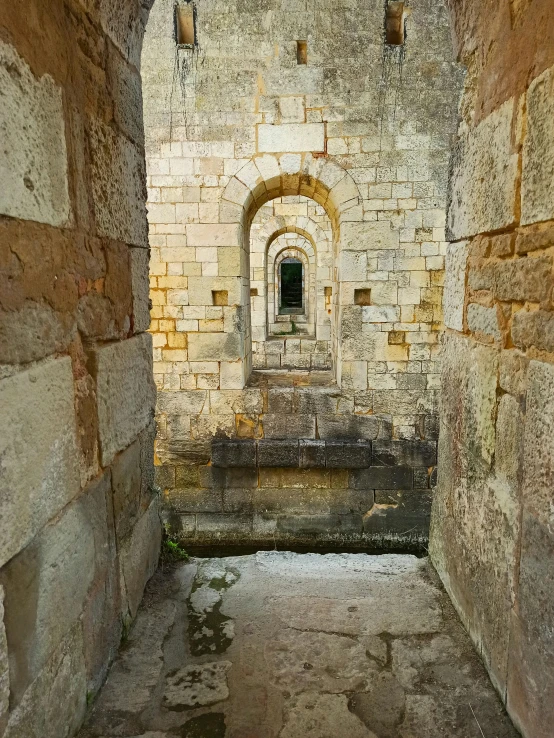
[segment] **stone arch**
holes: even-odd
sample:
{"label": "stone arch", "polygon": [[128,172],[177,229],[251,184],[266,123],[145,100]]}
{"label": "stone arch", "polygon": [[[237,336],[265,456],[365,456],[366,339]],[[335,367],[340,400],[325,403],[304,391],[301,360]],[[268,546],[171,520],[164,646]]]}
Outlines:
{"label": "stone arch", "polygon": [[[278,197],[297,195],[308,197],[322,206],[330,219],[333,236],[333,250],[336,254],[339,249],[341,223],[348,221],[361,221],[363,217],[360,192],[356,183],[349,173],[335,162],[323,157],[316,157],[311,154],[290,154],[278,155],[264,154],[253,159],[243,166],[231,179],[224,190],[220,206],[220,223],[237,226],[232,239],[236,239],[237,257],[235,262],[240,269],[239,275],[244,281],[243,297],[249,295],[249,284],[250,229],[253,220],[260,207],[270,200]],[[250,301],[247,297],[242,304],[245,310],[246,339],[243,348],[243,377],[245,384],[252,370],[252,331],[250,311]],[[340,367],[337,374],[340,379]]]}
{"label": "stone arch", "polygon": [[277,197],[292,195],[302,195],[312,199],[324,207],[331,221],[335,239],[337,239],[340,226],[348,211],[350,218],[354,217],[353,209],[359,206],[362,200],[357,184],[348,172],[335,162],[322,157],[315,157],[310,154],[287,154],[280,156],[265,154],[253,159],[243,166],[230,180],[223,193],[220,213],[222,222],[230,223],[234,222],[239,223],[247,230],[257,210],[266,202]]}

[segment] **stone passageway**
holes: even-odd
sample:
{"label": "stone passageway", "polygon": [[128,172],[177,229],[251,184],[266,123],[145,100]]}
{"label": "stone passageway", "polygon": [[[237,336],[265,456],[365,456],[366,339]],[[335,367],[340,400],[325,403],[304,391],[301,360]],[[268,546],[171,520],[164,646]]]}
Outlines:
{"label": "stone passageway", "polygon": [[518,735],[509,721],[479,659],[427,560],[405,555],[260,553],[247,556],[197,560],[158,572],[150,584],[141,609],[79,738],[319,738],[513,738]]}

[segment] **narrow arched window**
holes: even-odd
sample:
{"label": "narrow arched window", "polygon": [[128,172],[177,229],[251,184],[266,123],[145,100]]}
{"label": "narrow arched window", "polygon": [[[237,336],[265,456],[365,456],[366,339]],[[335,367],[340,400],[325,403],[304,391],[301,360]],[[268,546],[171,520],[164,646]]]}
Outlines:
{"label": "narrow arched window", "polygon": [[291,257],[283,260],[280,265],[280,272],[279,276],[280,288],[280,312],[284,314],[289,313],[297,313],[303,311],[303,300],[304,268],[301,261]]}

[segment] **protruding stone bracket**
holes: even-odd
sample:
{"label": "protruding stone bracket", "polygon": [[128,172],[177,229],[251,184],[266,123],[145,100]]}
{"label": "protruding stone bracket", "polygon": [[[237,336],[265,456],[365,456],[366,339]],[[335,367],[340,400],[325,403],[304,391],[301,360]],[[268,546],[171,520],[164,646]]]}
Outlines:
{"label": "protruding stone bracket", "polygon": [[380,467],[384,473],[390,475],[386,468],[405,469],[409,477],[413,469],[425,468],[430,469],[436,465],[437,445],[436,441],[419,441],[403,440],[391,441],[323,440],[301,439],[271,439],[251,440],[215,439],[212,444],[212,466],[223,468],[247,468],[264,467],[289,468],[366,469],[372,467]]}

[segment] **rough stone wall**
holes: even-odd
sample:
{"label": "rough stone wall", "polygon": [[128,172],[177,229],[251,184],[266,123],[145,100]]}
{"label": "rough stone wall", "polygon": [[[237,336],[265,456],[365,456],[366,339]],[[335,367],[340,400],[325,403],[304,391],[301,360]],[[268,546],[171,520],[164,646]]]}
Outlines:
{"label": "rough stone wall", "polygon": [[430,550],[432,559],[477,646],[514,721],[527,738],[550,737],[554,718],[554,651],[552,635],[554,616],[553,444],[554,404],[553,261],[554,251],[554,16],[550,0],[488,4],[467,0],[451,3],[459,57],[468,69],[458,141],[454,151],[448,221],[450,242],[447,257],[441,420],[438,486],[433,509]]}
{"label": "rough stone wall", "polygon": [[148,252],[139,57],[146,12],[138,2],[31,1],[24,4],[3,2],[0,14],[0,675],[0,734],[6,738],[55,738],[72,735],[82,719],[87,701],[100,686],[123,632],[135,614],[146,582],[156,566],[160,539],[158,501],[153,492],[154,387],[148,305]]}
{"label": "rough stone wall", "polygon": [[[324,420],[326,401],[316,402],[300,424],[292,411],[280,410],[279,431],[272,423],[273,413],[245,390],[253,366],[263,365],[260,348],[264,345],[266,369],[288,354],[307,369],[301,343],[269,342],[258,315],[267,285],[253,283],[253,271],[264,266],[253,258],[251,237],[266,203],[285,197],[309,199],[329,221],[332,241],[315,290],[328,320],[321,327],[322,340],[330,341],[336,394],[349,409],[336,418],[333,438],[431,440],[436,438],[438,355],[445,242],[444,235],[447,168],[462,73],[452,59],[449,23],[444,4],[428,0],[410,2],[406,45],[394,48],[384,44],[385,10],[382,0],[291,3],[279,0],[203,0],[195,3],[197,47],[176,47],[174,31],[174,0],[157,0],[150,16],[142,61],[148,177],[155,376],[159,390],[157,455],[160,481],[169,503],[183,514],[214,511],[201,508],[211,495],[187,480],[191,463],[207,464],[213,437],[325,439]],[[308,40],[308,64],[297,64],[297,40]],[[365,514],[372,506],[369,489]],[[315,346],[305,343],[306,354]]]}

